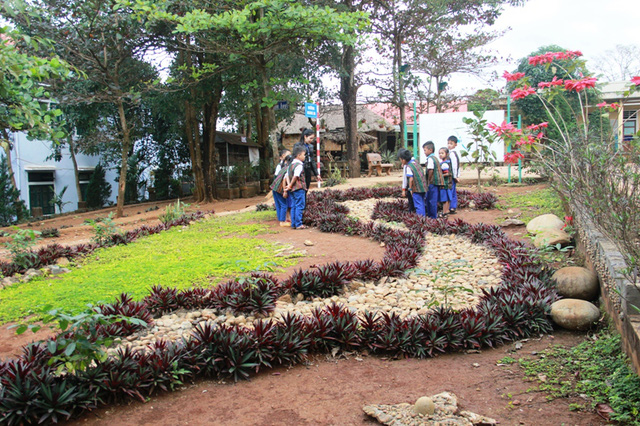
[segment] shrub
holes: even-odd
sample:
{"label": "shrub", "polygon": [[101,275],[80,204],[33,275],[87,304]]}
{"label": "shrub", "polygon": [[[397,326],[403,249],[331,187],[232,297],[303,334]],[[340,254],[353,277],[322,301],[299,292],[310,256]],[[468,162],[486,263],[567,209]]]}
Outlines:
{"label": "shrub", "polygon": [[37,254],[33,252],[31,248],[38,242],[41,232],[29,229],[21,229],[16,226],[14,226],[15,233],[11,235],[11,240],[5,243],[5,245],[11,254],[13,263],[20,269],[27,269],[35,266],[38,262],[38,258]]}
{"label": "shrub", "polygon": [[94,235],[91,240],[99,247],[108,247],[123,242],[117,238],[121,235],[113,219],[113,211],[107,217],[100,220],[89,220],[89,224],[94,228]]}
{"label": "shrub", "polygon": [[178,199],[176,202],[167,206],[164,214],[159,216],[160,221],[165,224],[172,222],[176,220],[185,214],[185,210],[190,204],[181,203]]}
{"label": "shrub", "polygon": [[101,208],[107,204],[111,195],[111,185],[107,183],[105,170],[101,164],[98,164],[94,169],[87,187],[87,194],[86,198],[87,206],[91,208]]}
{"label": "shrub", "polygon": [[25,203],[20,198],[20,193],[14,186],[12,182],[12,176],[10,173],[6,158],[3,154],[0,158],[0,226],[5,226],[16,223],[18,220],[29,216]]}
{"label": "shrub", "polygon": [[59,230],[56,228],[43,228],[41,232],[41,237],[44,238],[56,238],[60,236]]}

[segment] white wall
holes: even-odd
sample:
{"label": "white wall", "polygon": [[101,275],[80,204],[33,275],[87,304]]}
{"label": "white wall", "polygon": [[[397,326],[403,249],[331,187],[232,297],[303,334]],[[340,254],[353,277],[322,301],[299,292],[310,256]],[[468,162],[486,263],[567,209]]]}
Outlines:
{"label": "white wall", "polygon": [[[439,148],[447,146],[447,140],[449,136],[456,136],[459,141],[457,148],[459,154],[465,149],[464,144],[469,142],[471,138],[467,130],[467,125],[463,123],[463,118],[474,118],[473,112],[453,112],[455,113],[421,114],[419,117],[420,164],[427,162],[421,146],[428,141],[433,141],[437,152]],[[505,120],[505,112],[501,110],[494,111],[486,111],[484,117],[489,123],[493,122],[499,125]],[[492,144],[491,150],[496,152],[497,161],[502,161],[505,153],[504,144],[499,142]],[[462,162],[470,162],[470,157],[460,157]]]}
{"label": "white wall", "polygon": [[[62,158],[60,162],[56,162],[53,158],[45,159],[52,154],[51,141],[28,140],[25,132],[13,133],[14,142],[11,154],[12,158],[12,165],[17,185],[21,193],[21,197],[29,209],[29,186],[27,172],[29,168],[39,168],[45,166],[54,169],[54,191],[58,195],[64,186],[68,186],[62,200],[69,203],[64,206],[63,212],[69,212],[77,209],[78,199],[75,183],[75,178],[72,161],[67,146],[61,149]],[[76,154],[78,169],[95,167],[101,159],[97,156],[90,156],[82,154]],[[117,185],[115,181],[117,174],[115,169],[105,167],[107,183],[111,184],[112,190],[110,201],[115,203],[117,194]]]}

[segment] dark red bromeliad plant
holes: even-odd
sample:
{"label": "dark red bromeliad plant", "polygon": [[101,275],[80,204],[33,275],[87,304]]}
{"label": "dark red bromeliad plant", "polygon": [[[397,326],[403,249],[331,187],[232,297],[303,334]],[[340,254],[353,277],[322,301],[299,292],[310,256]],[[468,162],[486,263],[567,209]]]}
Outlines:
{"label": "dark red bromeliad plant", "polygon": [[[394,313],[366,312],[360,316],[347,306],[332,304],[315,311],[308,317],[288,312],[280,321],[270,318],[255,320],[253,328],[199,323],[190,338],[174,342],[158,341],[145,351],[118,349],[115,355],[96,360],[85,369],[67,370],[61,375],[46,342],[26,347],[20,357],[0,363],[0,424],[24,424],[62,421],[101,405],[137,399],[141,401],[159,391],[171,390],[183,383],[203,377],[244,379],[264,368],[298,363],[310,354],[337,350],[362,350],[394,357],[431,357],[444,352],[499,345],[512,340],[550,331],[549,306],[558,296],[548,285],[550,272],[536,262],[525,245],[508,239],[499,227],[481,224],[471,225],[461,221],[432,220],[407,213],[405,201],[377,202],[373,217],[405,223],[407,231],[371,222],[365,224],[347,217],[348,210],[336,202],[401,196],[399,188],[364,188],[342,191],[310,192],[304,223],[326,231],[360,236],[385,243],[386,251],[381,262],[371,259],[352,262],[336,262],[297,271],[281,282],[269,274],[255,273],[209,289],[180,290],[154,287],[140,303],[123,295],[112,305],[102,306],[100,311],[139,318],[148,323],[155,317],[179,308],[224,310],[265,316],[274,310],[276,299],[286,293],[308,297],[329,297],[341,293],[352,280],[376,280],[385,276],[403,276],[416,266],[424,249],[426,232],[461,235],[492,249],[504,267],[502,285],[483,294],[477,306],[459,311],[446,307],[440,307],[423,315],[403,319]],[[100,333],[123,336],[136,331],[138,327],[124,321],[114,321],[100,329]],[[56,354],[59,361],[65,354]]]}

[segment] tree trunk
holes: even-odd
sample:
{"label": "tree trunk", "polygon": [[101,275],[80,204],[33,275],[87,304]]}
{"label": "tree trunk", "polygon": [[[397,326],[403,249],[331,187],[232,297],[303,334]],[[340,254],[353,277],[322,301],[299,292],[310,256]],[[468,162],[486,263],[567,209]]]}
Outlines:
{"label": "tree trunk", "polygon": [[118,183],[118,191],[116,213],[117,218],[123,217],[123,211],[125,196],[126,181],[128,161],[129,151],[131,142],[130,137],[130,131],[125,113],[123,100],[119,99],[117,104],[121,128],[123,137],[121,151],[121,162],[120,177]]}
{"label": "tree trunk", "polygon": [[[205,194],[204,174],[202,168],[202,151],[199,124],[196,118],[195,110],[193,106],[189,101],[185,101],[185,111],[186,119],[185,124],[191,159],[195,188],[195,201],[200,202],[204,200]],[[191,91],[192,96],[196,95]]]}
{"label": "tree trunk", "polygon": [[340,97],[343,104],[343,114],[345,123],[345,127],[347,151],[347,159],[349,166],[349,176],[352,178],[360,177],[361,171],[359,153],[359,145],[357,125],[357,111],[356,107],[357,93],[358,88],[354,81],[355,71],[355,57],[353,45],[343,47],[342,66],[340,81]]}
{"label": "tree trunk", "polygon": [[75,180],[75,184],[78,198],[78,202],[84,201],[79,180],[79,172],[76,158],[75,153],[75,146],[72,135],[70,133],[67,140],[69,146],[70,156],[72,160],[74,172]]}
{"label": "tree trunk", "polygon": [[207,113],[206,115],[207,119],[204,127],[206,132],[206,139],[205,152],[203,169],[205,172],[204,180],[205,184],[204,201],[212,202],[216,196],[217,152],[215,146],[215,142],[217,127],[217,120],[219,113],[219,109],[223,88],[221,75],[217,74],[215,77],[215,86],[211,94],[211,101],[206,108]]}
{"label": "tree trunk", "polygon": [[395,60],[397,61],[398,79],[399,101],[398,105],[400,110],[400,138],[402,142],[403,147],[407,148],[409,143],[405,139],[406,113],[405,109],[404,82],[404,73],[402,70],[402,39],[398,36],[395,41]]}
{"label": "tree trunk", "polygon": [[1,143],[5,153],[7,166],[13,188],[18,192],[18,198],[14,202],[17,215],[16,219],[19,221],[23,219],[23,209],[18,206],[22,202],[19,195],[20,191],[17,185],[14,174],[11,161],[11,147],[6,130],[2,130],[4,141]]}

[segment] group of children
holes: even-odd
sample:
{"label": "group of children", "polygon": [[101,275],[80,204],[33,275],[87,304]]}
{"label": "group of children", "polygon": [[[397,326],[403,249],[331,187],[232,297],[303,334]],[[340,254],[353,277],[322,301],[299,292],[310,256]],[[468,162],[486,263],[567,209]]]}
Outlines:
{"label": "group of children", "polygon": [[[412,156],[411,151],[402,148],[397,154],[403,165],[403,182],[402,186],[403,196],[408,198],[410,211],[432,218],[443,217],[456,213],[457,201],[456,185],[460,171],[460,160],[456,150],[458,139],[454,136],[449,136],[446,147],[440,148],[436,157],[434,143],[430,141],[423,145],[424,152],[427,157],[425,172]],[[440,205],[441,213],[437,212]]]}
{"label": "group of children", "polygon": [[[304,164],[306,153],[303,147],[295,146],[292,152],[285,149],[280,152],[280,161],[275,170],[275,178],[271,188],[273,192],[277,216],[280,226],[290,226],[294,229],[303,229],[307,228],[302,224],[302,217],[306,202],[306,195],[307,187],[304,172]],[[287,214],[289,211],[290,221],[287,221]]]}
{"label": "group of children", "polygon": [[[450,136],[447,142],[448,148],[441,147],[436,157],[434,143],[430,141],[423,145],[424,152],[427,157],[425,172],[412,156],[411,152],[406,149],[401,149],[398,154],[403,166],[403,179],[402,190],[403,196],[408,198],[410,211],[432,218],[438,218],[438,205],[442,208],[441,217],[451,214],[455,214],[457,206],[456,184],[459,177],[460,167],[460,160],[456,150],[458,139],[454,136]],[[297,143],[292,152],[285,149],[280,152],[280,161],[275,170],[275,178],[271,187],[275,203],[277,218],[281,226],[290,226],[294,229],[303,229],[307,228],[302,224],[302,217],[306,204],[306,197],[307,185],[304,173],[304,164],[306,156],[306,150]],[[286,220],[289,212],[290,221]]]}

